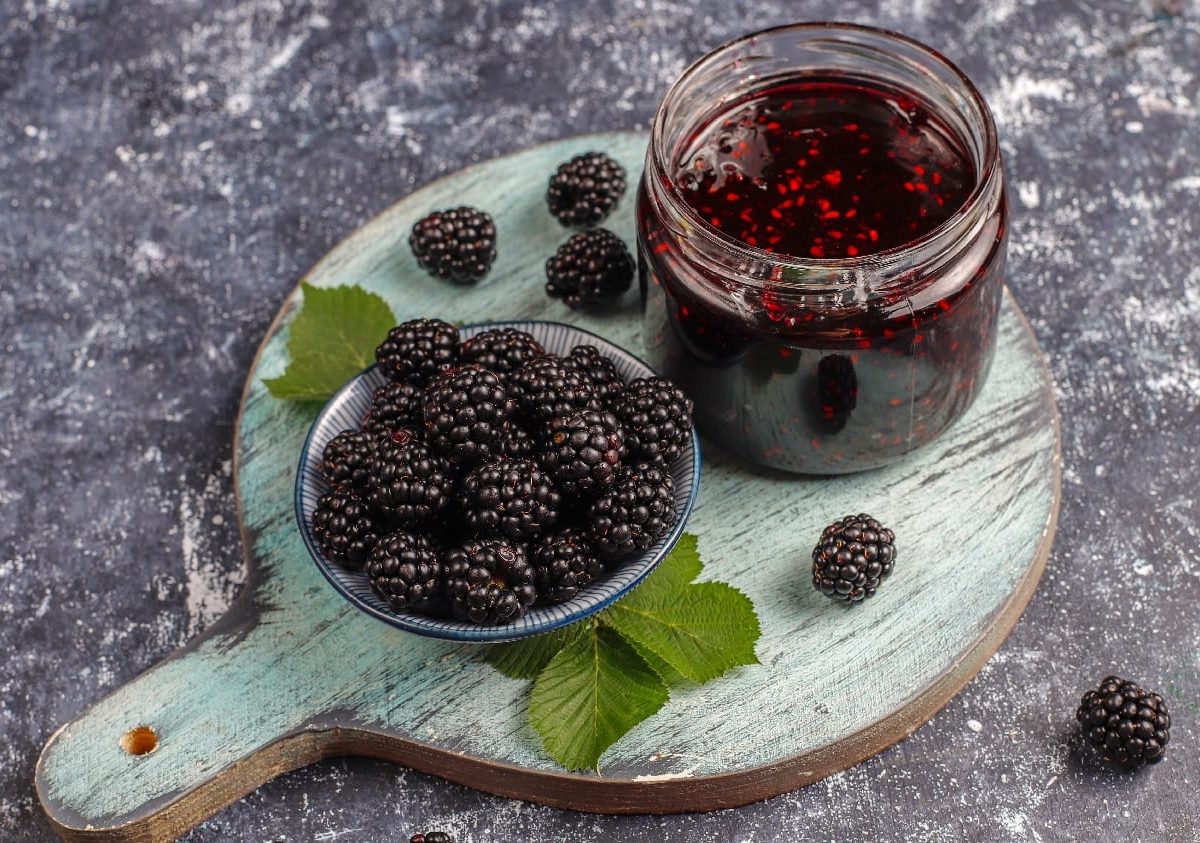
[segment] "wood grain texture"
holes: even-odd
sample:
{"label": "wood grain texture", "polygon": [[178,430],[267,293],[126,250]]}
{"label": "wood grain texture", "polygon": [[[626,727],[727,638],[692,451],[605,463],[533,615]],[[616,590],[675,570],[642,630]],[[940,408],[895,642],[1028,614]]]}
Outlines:
{"label": "wood grain texture", "polygon": [[[1035,341],[1009,296],[1004,300],[998,356],[980,400],[945,437],[894,466],[858,476],[816,480],[751,469],[708,446],[699,503],[688,528],[698,534],[708,576],[733,582],[755,601],[763,623],[760,662],[707,685],[677,689],[665,710],[624,737],[603,759],[600,774],[565,774],[542,753],[525,717],[526,684],[502,677],[479,660],[477,649],[408,636],[355,611],[324,582],[305,552],[293,520],[291,490],[299,450],[313,409],[269,399],[260,381],[285,366],[283,325],[297,303],[293,294],[268,334],[245,387],[237,444],[237,491],[252,580],[231,612],[197,641],[92,707],[51,737],[37,767],[36,783],[45,811],[67,839],[168,840],[270,778],[324,756],[351,753],[382,757],[498,794],[584,810],[618,812],[707,810],[746,803],[798,787],[855,763],[911,733],[963,686],[1002,641],[1036,587],[1054,532],[1059,489],[1058,424],[1051,387]],[[347,238],[304,279],[318,286],[357,282],[389,299],[399,319],[438,314],[457,319],[547,318],[579,324],[637,352],[640,346],[634,293],[616,313],[584,317],[546,299],[541,289],[541,263],[565,235],[546,213],[542,197],[546,175],[567,156],[594,147],[608,149],[638,178],[645,138],[629,133],[564,140],[463,171],[416,192]],[[868,510],[899,532],[897,571],[876,599],[848,611],[811,590],[806,561],[821,527],[835,516]],[[428,208],[474,203],[494,213],[500,233],[500,259],[487,282],[468,290],[438,283],[416,270],[406,243],[407,229]],[[155,752],[135,757],[120,750],[120,736],[137,724],[153,725],[160,739]],[[612,226],[631,241],[633,209],[625,202]]]}

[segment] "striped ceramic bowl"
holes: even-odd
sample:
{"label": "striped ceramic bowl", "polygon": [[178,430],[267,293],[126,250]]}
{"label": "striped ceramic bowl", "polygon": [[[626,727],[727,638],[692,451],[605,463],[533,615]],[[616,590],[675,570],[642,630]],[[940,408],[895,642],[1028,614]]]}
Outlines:
{"label": "striped ceramic bowl", "polygon": [[[310,530],[311,516],[320,498],[330,490],[319,467],[325,445],[342,430],[357,428],[377,388],[386,382],[385,375],[373,366],[354,378],[329,400],[312,425],[301,454],[295,489],[295,512],[304,543],[323,575],[340,594],[361,610],[393,626],[422,635],[447,640],[483,643],[509,641],[561,628],[603,610],[643,580],[669,552],[682,533],[697,496],[700,471],[700,449],[695,433],[681,456],[670,467],[674,480],[678,519],[672,530],[647,550],[581,591],[575,598],[564,603],[531,609],[523,618],[504,626],[484,626],[412,613],[395,613],[373,590],[365,572],[348,570],[323,557]],[[551,353],[565,355],[577,344],[592,344],[612,360],[625,380],[655,375],[651,368],[627,351],[590,332],[564,324],[541,321],[482,323],[461,328],[462,339],[492,328],[514,328],[529,332]]]}

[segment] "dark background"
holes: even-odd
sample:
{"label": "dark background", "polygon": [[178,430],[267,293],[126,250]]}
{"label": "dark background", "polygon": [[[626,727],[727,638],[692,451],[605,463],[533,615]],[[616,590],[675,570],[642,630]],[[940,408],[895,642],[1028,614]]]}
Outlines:
{"label": "dark background", "polygon": [[[573,133],[645,126],[667,85],[690,60],[734,34],[794,19],[850,19],[898,29],[940,48],[976,80],[997,113],[1014,203],[1009,282],[1034,324],[1057,380],[1064,435],[1064,496],[1060,530],[1044,581],[1013,635],[966,690],[912,738],[861,766],[796,793],[736,811],[662,818],[586,816],[493,798],[379,762],[339,759],[282,777],[198,828],[187,840],[405,840],[416,828],[443,827],[463,841],[665,840],[1194,841],[1200,838],[1196,712],[1200,678],[1200,460],[1200,162],[1200,10],[1190,3],[891,0],[884,2],[487,2],[28,2],[0,2],[0,765],[0,839],[26,841],[50,836],[31,789],[35,755],[55,727],[194,636],[226,608],[245,576],[230,483],[231,438],[243,376],[279,303],[304,270],[359,224],[417,186],[467,163]],[[1136,777],[1081,765],[1072,749],[1073,709],[1083,688],[1113,669],[1166,693],[1175,719],[1167,763]]]}

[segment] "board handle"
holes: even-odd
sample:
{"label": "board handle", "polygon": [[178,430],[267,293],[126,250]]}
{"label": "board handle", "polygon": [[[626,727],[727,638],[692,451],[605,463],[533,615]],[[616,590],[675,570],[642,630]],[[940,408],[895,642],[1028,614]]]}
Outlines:
{"label": "board handle", "polygon": [[67,841],[172,841],[192,827],[279,774],[335,753],[337,739],[322,722],[305,714],[323,709],[325,689],[301,668],[322,637],[302,628],[281,628],[270,620],[297,616],[294,612],[235,611],[195,641],[83,712],[51,736],[38,761],[34,778],[38,797],[56,832]]}

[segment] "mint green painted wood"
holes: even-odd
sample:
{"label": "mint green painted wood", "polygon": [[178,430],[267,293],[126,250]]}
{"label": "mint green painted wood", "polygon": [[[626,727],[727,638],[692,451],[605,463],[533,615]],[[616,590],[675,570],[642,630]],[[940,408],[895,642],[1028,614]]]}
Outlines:
{"label": "mint green painted wood", "polygon": [[[196,642],[87,710],[51,738],[37,768],[37,790],[51,819],[69,838],[158,839],[173,836],[275,774],[328,754],[356,752],[387,757],[491,791],[593,811],[693,810],[738,804],[778,793],[843,768],[903,737],[944,704],[998,646],[1033,591],[1053,533],[1059,479],[1058,424],[1050,385],[1029,327],[1006,295],[997,359],[979,402],[945,437],[897,465],[864,475],[812,480],[749,468],[707,446],[700,499],[688,529],[698,534],[707,576],[733,582],[754,600],[762,618],[761,665],[741,669],[709,685],[678,689],[665,709],[619,742],[602,760],[601,774],[567,775],[542,753],[525,717],[526,685],[499,675],[479,660],[477,649],[407,635],[357,612],[323,580],[306,553],[292,518],[292,487],[296,461],[314,410],[268,397],[260,380],[284,369],[286,330],[274,325],[248,381],[239,424],[237,490],[253,577],[232,612]],[[613,134],[557,142],[462,171],[408,197],[349,237],[305,278],[314,285],[361,284],[387,298],[399,319],[431,314],[459,320],[546,318],[579,324],[640,352],[636,291],[620,313],[584,317],[543,295],[542,263],[567,234],[547,214],[542,196],[548,174],[569,155],[596,147],[608,150],[638,179],[645,140],[640,134]],[[896,572],[876,598],[850,612],[815,593],[808,582],[807,558],[822,526],[836,516],[866,509],[897,529],[899,550]],[[411,224],[429,209],[464,203],[486,207],[498,221],[500,256],[491,276],[475,289],[440,284],[417,270],[405,241]],[[135,758],[120,749],[120,736],[139,723],[154,726],[160,738],[155,752]],[[632,203],[627,197],[611,226],[633,243]]]}

